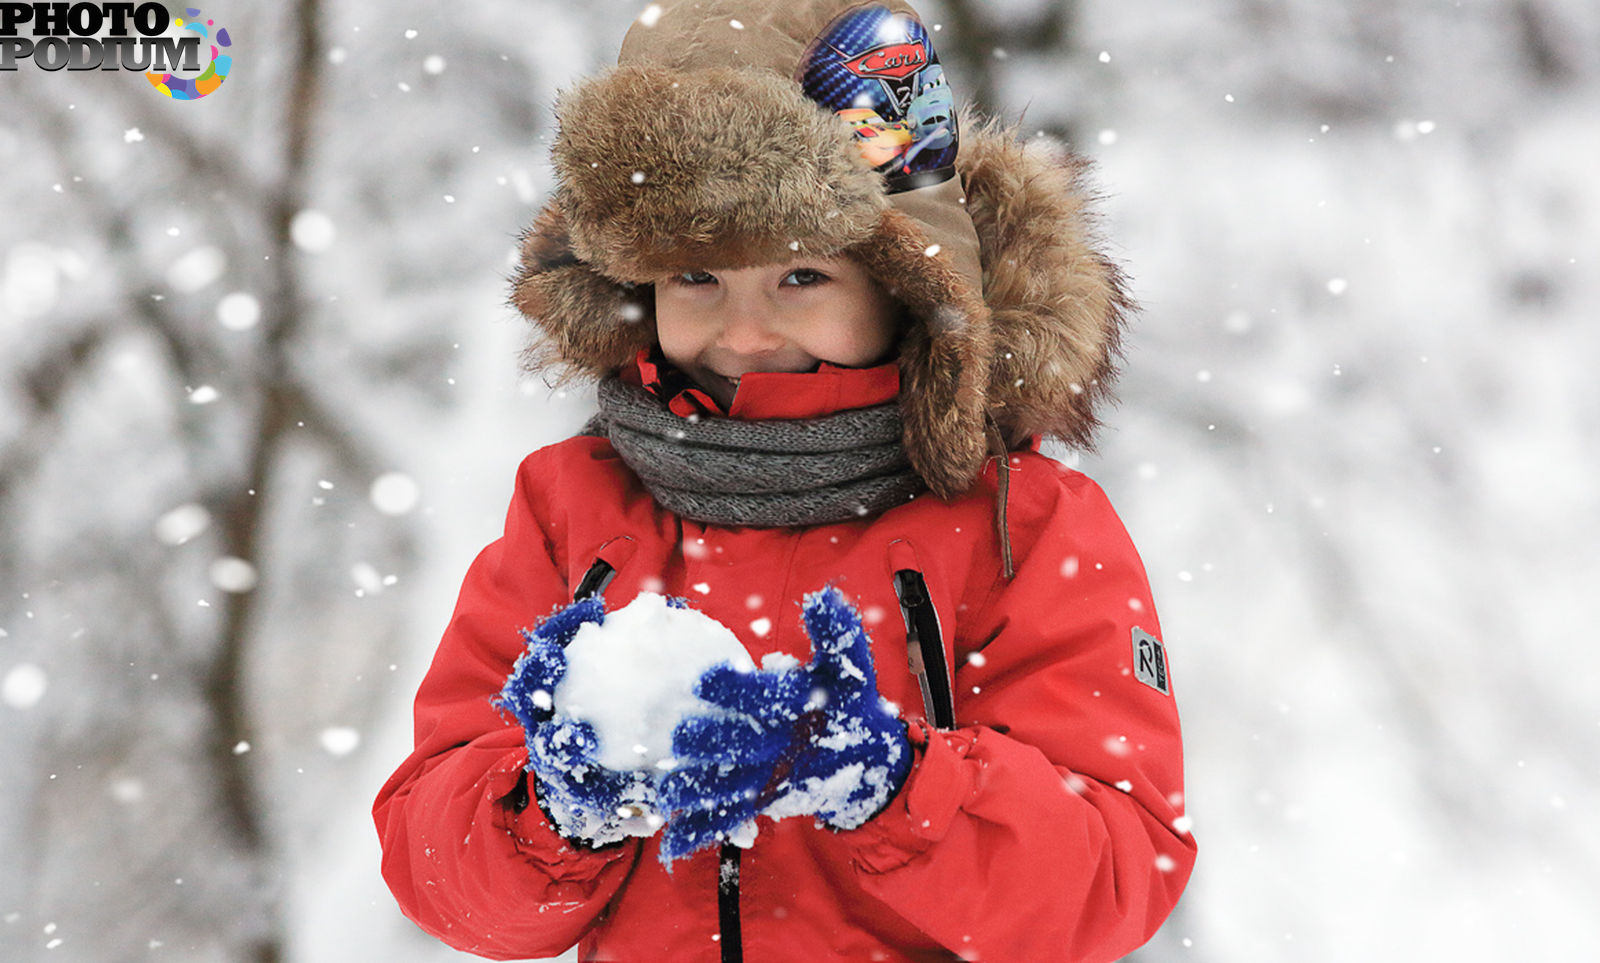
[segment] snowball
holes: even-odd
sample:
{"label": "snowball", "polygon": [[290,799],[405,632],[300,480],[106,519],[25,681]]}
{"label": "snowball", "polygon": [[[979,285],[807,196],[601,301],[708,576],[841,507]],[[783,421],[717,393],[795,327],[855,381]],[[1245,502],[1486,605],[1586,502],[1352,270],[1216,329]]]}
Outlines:
{"label": "snowball", "polygon": [[723,662],[754,668],[740,641],[727,627],[698,611],[668,606],[666,597],[646,591],[622,608],[607,614],[602,623],[584,623],[566,649],[568,668],[553,696],[556,713],[593,724],[600,744],[599,764],[614,770],[657,768],[671,759],[671,732],[682,717],[715,711],[693,695],[693,686],[706,669]]}

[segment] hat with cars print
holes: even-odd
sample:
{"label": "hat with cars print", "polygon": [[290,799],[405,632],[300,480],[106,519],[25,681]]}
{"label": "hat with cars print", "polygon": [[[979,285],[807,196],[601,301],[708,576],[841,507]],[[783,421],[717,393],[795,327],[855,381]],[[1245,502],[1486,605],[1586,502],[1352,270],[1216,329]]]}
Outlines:
{"label": "hat with cars print", "polygon": [[927,27],[909,5],[899,0],[680,0],[649,5],[623,39],[617,66],[562,93],[555,108],[560,126],[551,151],[558,187],[525,236],[511,302],[540,329],[528,364],[594,379],[613,374],[654,341],[652,281],[681,271],[746,267],[807,257],[852,257],[907,308],[911,321],[899,344],[904,443],[913,467],[936,494],[952,498],[969,488],[989,453],[989,422],[1011,447],[1042,434],[1087,447],[1096,425],[1094,406],[1110,385],[1126,301],[1118,271],[1094,247],[1080,179],[1083,163],[1057,144],[1020,144],[1013,130],[962,114]]}

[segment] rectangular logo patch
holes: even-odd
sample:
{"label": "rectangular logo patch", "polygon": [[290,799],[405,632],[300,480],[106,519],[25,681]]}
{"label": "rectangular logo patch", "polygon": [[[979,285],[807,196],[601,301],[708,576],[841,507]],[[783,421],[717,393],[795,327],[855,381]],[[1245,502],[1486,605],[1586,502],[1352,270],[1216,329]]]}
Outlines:
{"label": "rectangular logo patch", "polygon": [[1137,627],[1133,627],[1132,634],[1134,669],[1135,678],[1163,694],[1170,695],[1163,645],[1159,640]]}

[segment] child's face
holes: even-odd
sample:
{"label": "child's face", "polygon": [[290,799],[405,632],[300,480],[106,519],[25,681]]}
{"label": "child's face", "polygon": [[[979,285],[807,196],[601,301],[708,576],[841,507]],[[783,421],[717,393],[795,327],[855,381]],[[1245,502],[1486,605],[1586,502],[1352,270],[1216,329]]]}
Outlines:
{"label": "child's face", "polygon": [[696,271],[662,279],[655,284],[657,334],[664,355],[726,408],[732,401],[740,376],[749,372],[805,372],[825,361],[842,366],[863,367],[883,360],[897,341],[901,307],[858,264],[846,258],[797,260],[742,269]]}

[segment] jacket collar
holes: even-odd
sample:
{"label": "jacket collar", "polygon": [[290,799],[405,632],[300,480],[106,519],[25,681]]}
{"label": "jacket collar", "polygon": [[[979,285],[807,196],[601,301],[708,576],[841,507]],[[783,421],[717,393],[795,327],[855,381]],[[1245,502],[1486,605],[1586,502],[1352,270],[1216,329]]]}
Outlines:
{"label": "jacket collar", "polygon": [[670,411],[682,417],[709,415],[745,420],[794,419],[815,418],[845,410],[894,402],[899,392],[899,367],[894,361],[867,368],[850,368],[822,362],[816,371],[796,373],[778,372],[753,372],[742,377],[735,397],[727,410],[653,348],[640,349],[632,363],[619,372],[622,382],[643,387],[665,400]]}

